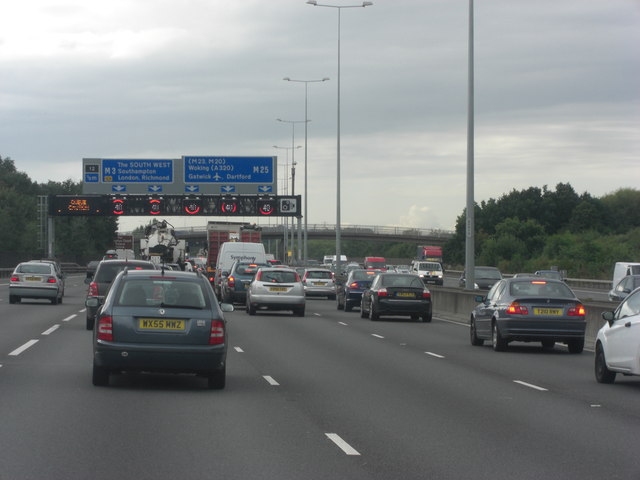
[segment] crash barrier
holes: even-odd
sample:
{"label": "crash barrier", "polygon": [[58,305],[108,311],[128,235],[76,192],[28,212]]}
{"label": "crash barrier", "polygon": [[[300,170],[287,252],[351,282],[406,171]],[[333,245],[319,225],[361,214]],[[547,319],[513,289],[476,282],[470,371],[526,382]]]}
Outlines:
{"label": "crash barrier", "polygon": [[[477,304],[475,297],[479,295],[486,295],[487,291],[469,291],[452,288],[429,286],[432,296],[434,316],[440,318],[459,322],[469,324],[471,313]],[[585,302],[586,316],[587,325],[585,335],[585,347],[588,349],[593,349],[597,333],[604,323],[602,316],[603,311],[610,311],[616,309],[617,303],[611,302]]]}

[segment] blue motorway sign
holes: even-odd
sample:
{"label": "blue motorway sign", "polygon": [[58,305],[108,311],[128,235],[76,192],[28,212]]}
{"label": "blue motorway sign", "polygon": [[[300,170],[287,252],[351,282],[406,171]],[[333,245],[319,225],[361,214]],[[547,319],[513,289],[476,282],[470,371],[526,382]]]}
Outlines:
{"label": "blue motorway sign", "polygon": [[102,159],[102,165],[101,174],[103,183],[143,183],[148,184],[169,183],[173,183],[173,160],[168,159],[164,160],[152,159]]}
{"label": "blue motorway sign", "polygon": [[202,184],[219,183],[224,185],[253,183],[266,184],[273,184],[275,171],[274,157],[232,157],[210,156],[184,156],[184,182],[190,184]]}

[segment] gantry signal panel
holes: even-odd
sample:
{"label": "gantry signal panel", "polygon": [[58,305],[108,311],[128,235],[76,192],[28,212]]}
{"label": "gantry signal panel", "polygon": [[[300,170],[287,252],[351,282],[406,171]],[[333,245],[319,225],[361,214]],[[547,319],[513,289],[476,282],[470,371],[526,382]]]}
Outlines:
{"label": "gantry signal panel", "polygon": [[293,217],[301,216],[301,196],[237,195],[49,195],[49,215],[54,216],[193,216],[222,216]]}

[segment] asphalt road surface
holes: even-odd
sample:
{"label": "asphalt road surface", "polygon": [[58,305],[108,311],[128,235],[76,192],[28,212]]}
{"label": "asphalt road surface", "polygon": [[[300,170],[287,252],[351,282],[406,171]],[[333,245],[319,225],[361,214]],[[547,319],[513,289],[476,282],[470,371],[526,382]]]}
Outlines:
{"label": "asphalt road surface", "polygon": [[205,379],[184,375],[113,375],[110,387],[94,387],[91,383],[91,333],[85,330],[84,295],[86,288],[81,277],[69,277],[64,303],[55,306],[40,300],[10,306],[6,284],[0,290],[0,479],[307,479],[640,479],[640,377],[619,377],[614,385],[597,385],[593,373],[593,352],[570,355],[562,345],[546,352],[538,344],[512,344],[507,352],[497,354],[489,346],[471,347],[466,326],[437,319],[427,324],[400,319],[362,320],[357,312],[337,311],[333,301],[309,299],[304,319],[285,313],[262,313],[250,318],[241,307],[229,315],[229,347],[226,390],[208,391]]}

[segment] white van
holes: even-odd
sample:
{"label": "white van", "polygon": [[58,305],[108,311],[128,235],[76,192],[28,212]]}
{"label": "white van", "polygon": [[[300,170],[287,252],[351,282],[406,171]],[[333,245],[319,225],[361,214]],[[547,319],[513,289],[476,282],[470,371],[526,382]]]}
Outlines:
{"label": "white van", "polygon": [[622,278],[628,275],[640,275],[640,263],[628,262],[616,262],[614,268],[613,278],[612,285],[612,289],[615,288]]}
{"label": "white van", "polygon": [[220,295],[220,284],[223,276],[227,276],[233,264],[236,260],[252,263],[266,263],[267,259],[263,243],[239,242],[224,242],[221,247],[218,254],[214,279],[214,289],[217,295]]}
{"label": "white van", "polygon": [[425,284],[428,283],[434,283],[437,285],[443,285],[444,272],[442,266],[439,262],[414,260],[412,263],[410,271],[411,273],[419,275]]}

